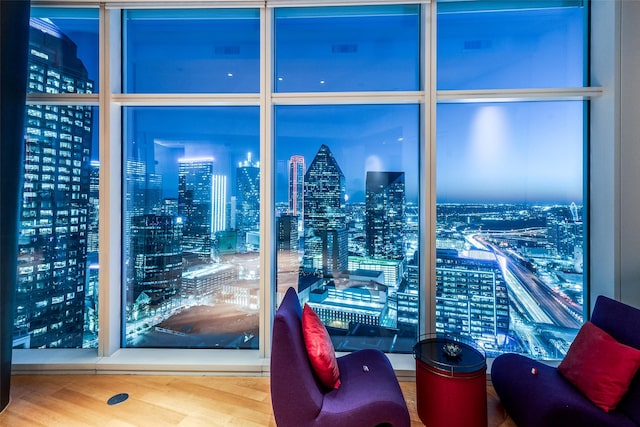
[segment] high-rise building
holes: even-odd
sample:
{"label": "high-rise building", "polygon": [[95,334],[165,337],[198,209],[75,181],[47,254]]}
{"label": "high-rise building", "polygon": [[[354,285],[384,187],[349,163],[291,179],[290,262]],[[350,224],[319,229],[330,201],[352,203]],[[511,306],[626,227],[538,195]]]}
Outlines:
{"label": "high-rise building", "polygon": [[475,339],[479,343],[488,344],[488,349],[504,344],[509,328],[509,308],[507,288],[500,264],[493,252],[477,250],[461,251],[450,249],[437,249],[436,256],[436,332],[459,334]]}
{"label": "high-rise building", "polygon": [[298,228],[298,216],[290,215],[281,215],[276,218],[276,248],[278,273],[282,278],[284,274],[290,274],[294,282],[298,274],[299,268],[298,247],[299,249]]}
{"label": "high-rise building", "polygon": [[183,227],[182,247],[184,252],[195,255],[202,263],[211,260],[212,250],[212,228],[213,206],[212,194],[213,182],[213,159],[202,158],[204,159],[180,159],[178,175],[178,214],[181,218]]}
{"label": "high-rise building", "polygon": [[251,153],[248,153],[247,160],[239,163],[236,173],[236,229],[242,233],[255,231],[259,231],[260,211],[260,175],[259,162],[252,162]]}
{"label": "high-rise building", "polygon": [[[178,218],[166,215],[146,214],[132,217],[131,240],[131,251],[133,266],[133,299],[128,303],[135,304],[139,301],[144,300],[152,307],[156,307],[177,296],[181,289],[181,278],[183,270],[181,240],[181,232],[182,228]],[[140,298],[143,293],[144,297]]]}
{"label": "high-rise building", "polygon": [[[15,346],[36,348],[55,347],[74,348],[83,346],[85,290],[87,279],[87,256],[90,191],[90,166],[92,143],[93,108],[88,106],[28,105],[26,111],[24,177],[18,249],[18,272],[14,342]],[[76,45],[50,21],[32,18],[30,22],[28,89],[29,93],[93,93],[93,84],[82,61],[78,58]]]}
{"label": "high-rise building", "polygon": [[227,177],[224,175],[214,175],[212,178],[212,231],[215,233],[219,231],[225,231],[227,226],[227,221],[226,217],[227,211],[227,206],[226,202],[227,194]]}
{"label": "high-rise building", "polygon": [[408,329],[415,333],[418,329],[418,322],[420,318],[419,307],[419,265],[411,264],[407,266],[407,279],[400,288],[397,294],[398,305],[397,312],[397,324],[398,328],[403,328]]}
{"label": "high-rise building", "polygon": [[277,236],[276,249],[279,251],[291,251],[297,254],[298,246],[298,217],[294,215],[281,215],[276,218],[277,230]]}
{"label": "high-rise building", "polygon": [[87,279],[85,289],[84,326],[84,332],[83,347],[88,348],[92,348],[97,347],[99,300],[99,258],[98,254],[99,246],[99,179],[100,165],[98,161],[91,161],[90,180],[88,230]]}
{"label": "high-rise building", "polygon": [[389,172],[367,171],[366,178],[366,246],[367,255],[371,257],[394,259],[404,259],[404,219],[405,191],[404,172]]}
{"label": "high-rise building", "polygon": [[316,230],[340,229],[346,227],[345,197],[346,193],[345,178],[336,160],[328,146],[323,144],[316,154],[305,175],[304,182],[304,227],[305,233],[312,233]]}
{"label": "high-rise building", "polygon": [[334,277],[348,270],[348,232],[346,226],[345,191],[345,177],[328,146],[323,144],[320,148],[306,172],[304,182],[304,226],[305,248],[303,264],[308,269],[312,269],[326,277]]}
{"label": "high-rise building", "polygon": [[[304,157],[299,155],[295,155],[290,158],[288,163],[289,169],[288,184],[289,214],[294,216],[303,217],[304,209],[304,190],[305,162]],[[301,221],[299,225],[303,225]]]}
{"label": "high-rise building", "polygon": [[91,161],[90,172],[89,212],[88,225],[88,253],[97,253],[99,248],[98,242],[99,214],[99,181],[100,165],[98,161]]}

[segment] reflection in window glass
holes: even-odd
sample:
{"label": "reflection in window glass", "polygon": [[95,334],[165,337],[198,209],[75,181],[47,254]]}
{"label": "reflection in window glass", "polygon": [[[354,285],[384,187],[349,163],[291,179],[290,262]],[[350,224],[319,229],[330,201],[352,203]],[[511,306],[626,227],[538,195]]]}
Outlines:
{"label": "reflection in window glass", "polygon": [[28,93],[96,93],[98,89],[98,36],[99,22],[97,9],[76,9],[32,8],[30,24],[29,63],[27,86]]}
{"label": "reflection in window glass", "polygon": [[[453,9],[445,3],[439,7],[438,28],[437,89],[444,90],[573,87],[581,87],[586,83],[585,76],[585,7],[566,7],[517,10],[497,10],[462,12],[442,12]],[[468,5],[474,2],[461,2]]]}
{"label": "reflection in window glass", "polygon": [[383,91],[419,90],[419,9],[418,5],[402,6],[389,6],[302,8],[281,8],[275,10],[275,62],[276,66],[275,85],[277,92]]}
{"label": "reflection in window glass", "polygon": [[219,10],[141,10],[125,11],[124,31],[125,64],[123,77],[125,93],[259,93],[260,24],[258,9],[239,9]]}
{"label": "reflection in window glass", "polygon": [[124,112],[125,121],[123,179],[124,214],[123,347],[219,348],[258,348],[259,300],[259,179],[259,109],[255,107],[125,107]]}
{"label": "reflection in window glass", "polygon": [[280,106],[275,109],[276,201],[277,292],[279,300],[289,286],[297,289],[302,303],[308,303],[317,313],[327,327],[338,352],[370,347],[389,352],[411,352],[417,336],[419,275],[418,254],[419,230],[419,181],[418,177],[419,127],[419,107],[415,105],[368,105],[364,106]]}
{"label": "reflection in window glass", "polygon": [[585,216],[583,179],[584,173],[583,102],[562,102],[443,104],[438,106],[436,304],[436,331],[462,334],[473,337],[492,356],[505,352],[517,352],[543,359],[562,359],[583,321],[584,302]]}

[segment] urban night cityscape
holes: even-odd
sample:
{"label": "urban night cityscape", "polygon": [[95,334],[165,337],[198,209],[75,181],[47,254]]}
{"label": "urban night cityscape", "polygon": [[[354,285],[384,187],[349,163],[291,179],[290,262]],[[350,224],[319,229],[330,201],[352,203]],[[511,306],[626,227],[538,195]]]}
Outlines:
{"label": "urban night cityscape", "polygon": [[[425,149],[420,106],[415,103],[378,103],[345,105],[276,105],[273,109],[273,169],[274,200],[261,200],[260,106],[122,106],[122,347],[258,349],[261,281],[260,255],[270,245],[260,241],[260,209],[265,204],[273,211],[277,272],[271,291],[278,302],[289,286],[297,288],[301,303],[308,303],[327,326],[337,351],[377,348],[386,352],[411,353],[419,335],[420,313],[421,283],[431,275],[421,264],[421,241],[429,232],[421,220],[422,198],[431,184],[421,180],[420,152]],[[562,359],[584,319],[585,248],[583,103],[578,101],[491,103],[487,102],[437,105],[435,328],[439,332],[469,336],[492,357],[509,350],[542,359]],[[14,348],[97,348],[99,253],[98,228],[100,160],[97,145],[97,107],[82,105],[64,106],[28,104],[25,135],[25,174],[22,206]],[[97,19],[89,20],[96,33],[82,41],[80,23],[32,17],[28,81],[30,93],[94,93],[97,85],[97,55],[85,57],[86,45],[97,39]],[[193,92],[198,86],[175,77],[168,61],[160,57],[174,30],[198,33],[215,18],[195,19],[190,11],[188,25],[159,13],[139,11],[125,15],[129,59],[123,61],[124,92]],[[211,32],[224,39],[211,50],[216,72],[228,67],[221,80],[211,81],[203,91],[223,91],[224,79],[235,79],[231,91],[255,93],[259,59],[259,16],[253,10],[235,18],[238,30],[227,24]],[[276,41],[284,44],[276,56],[275,84],[283,91],[321,91],[341,75],[374,59],[337,61],[330,77],[314,86],[304,86],[309,66],[297,71],[292,58],[304,43],[319,43],[322,36],[308,31],[308,24],[322,26],[336,17],[310,17],[276,13]],[[382,25],[404,30],[384,48],[404,45],[399,61],[418,64],[418,43],[402,43],[419,35],[418,5],[364,19],[350,43],[334,44],[330,54],[349,55],[371,50],[366,37]],[[458,37],[488,41],[486,19],[515,33],[521,29],[502,13],[488,13],[460,34],[448,35],[446,23],[457,18],[443,14],[442,71],[459,68],[446,49]],[[570,9],[536,15],[537,31],[574,44],[580,37],[570,37],[581,12]],[[442,77],[438,85],[458,86],[457,78],[483,86],[486,60],[479,56],[477,75]],[[385,85],[393,78],[406,82],[407,74],[386,69],[378,82],[371,80],[363,90],[399,90]],[[200,44],[181,52],[185,73],[195,70]],[[560,78],[576,80],[582,68],[582,59]],[[401,90],[418,90],[418,77],[411,79]],[[482,43],[465,45],[475,55],[487,45]],[[551,42],[543,56],[564,50]],[[558,35],[558,21],[570,24]],[[408,74],[418,76],[415,65]]]}

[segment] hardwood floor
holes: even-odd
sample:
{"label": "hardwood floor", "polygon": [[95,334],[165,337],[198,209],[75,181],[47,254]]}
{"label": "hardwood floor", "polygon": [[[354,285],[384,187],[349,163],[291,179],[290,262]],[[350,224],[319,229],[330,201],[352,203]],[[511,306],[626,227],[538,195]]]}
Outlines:
{"label": "hardwood floor", "polygon": [[[165,426],[275,426],[271,408],[268,377],[171,376],[115,375],[14,375],[12,381],[10,405],[0,414],[0,426],[25,427],[43,426],[48,427],[100,426],[113,427],[140,426],[160,427]],[[492,387],[488,383],[488,427],[516,427],[512,420],[506,415]],[[422,426],[416,411],[415,382],[400,382],[411,414],[412,427]],[[129,399],[117,405],[108,405],[106,400],[119,393],[128,393]]]}

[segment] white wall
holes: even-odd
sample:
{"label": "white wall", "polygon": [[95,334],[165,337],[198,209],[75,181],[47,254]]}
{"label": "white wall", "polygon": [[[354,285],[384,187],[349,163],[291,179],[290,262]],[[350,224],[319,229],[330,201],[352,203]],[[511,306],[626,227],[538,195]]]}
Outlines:
{"label": "white wall", "polygon": [[621,83],[620,112],[620,213],[620,300],[640,308],[640,76],[640,8],[640,2],[633,0],[622,0],[621,19],[621,70],[620,79]]}
{"label": "white wall", "polygon": [[640,65],[640,3],[633,0],[592,0],[591,61],[591,86],[603,87],[603,95],[591,101],[590,182],[589,196],[590,236],[590,305],[594,303],[597,295],[603,294],[640,308],[640,170],[640,117],[638,103],[640,99],[640,80],[637,76]]}

